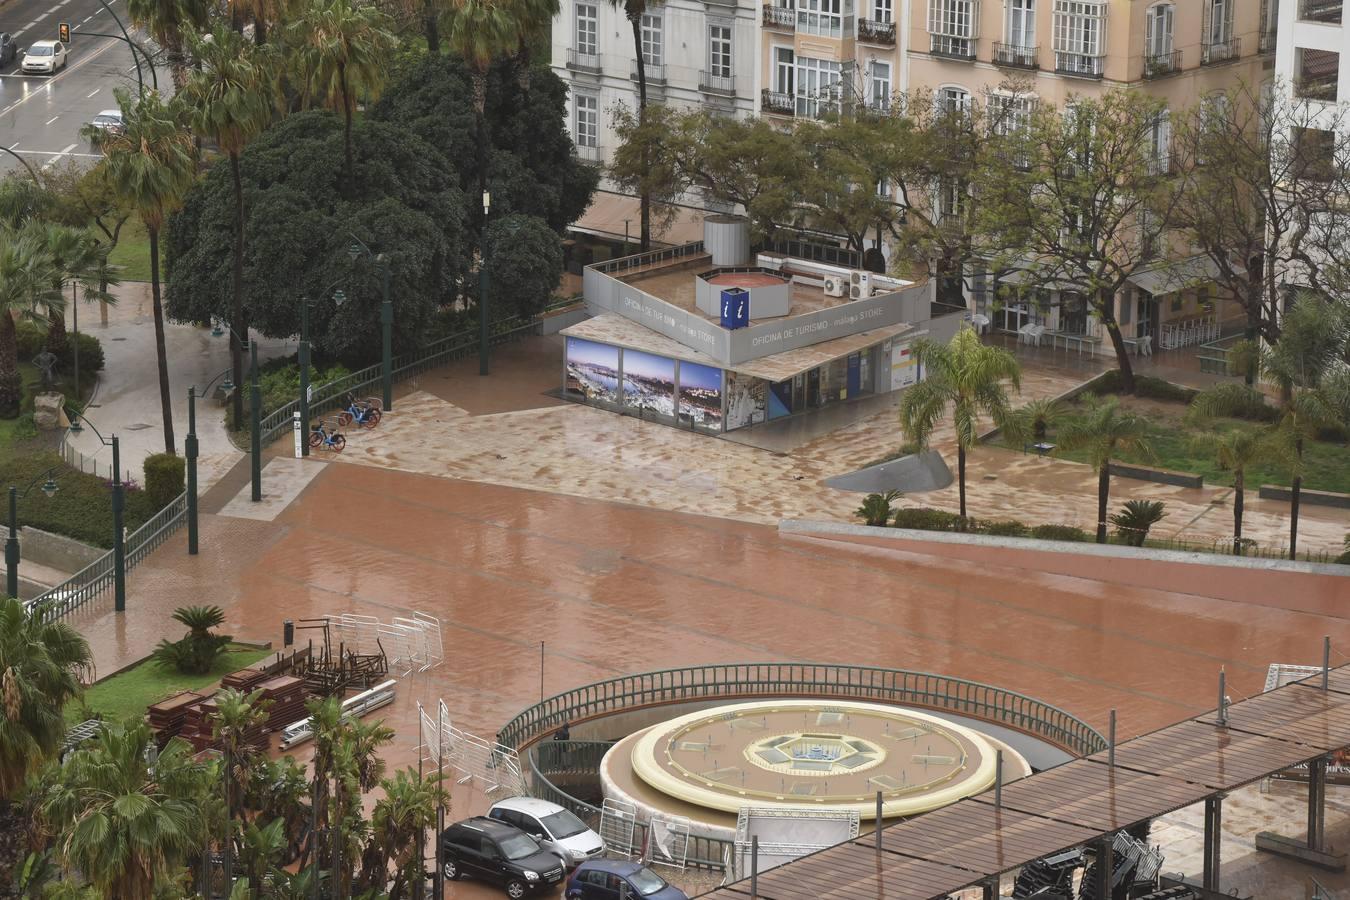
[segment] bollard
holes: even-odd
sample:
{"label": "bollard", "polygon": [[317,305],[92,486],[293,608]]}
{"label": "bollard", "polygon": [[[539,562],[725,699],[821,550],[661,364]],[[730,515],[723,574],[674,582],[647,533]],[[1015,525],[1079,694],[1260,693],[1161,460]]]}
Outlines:
{"label": "bollard", "polygon": [[284,620],[283,627],[283,647],[290,647],[294,642],[294,625],[293,620]]}
{"label": "bollard", "polygon": [[1331,641],[1330,636],[1324,636],[1322,676],[1321,684],[1323,692],[1329,691],[1329,673],[1330,663]]}
{"label": "bollard", "polygon": [[1117,717],[1117,712],[1114,708],[1110,710],[1109,721],[1108,746],[1108,766],[1113,769],[1115,765],[1116,735]]}
{"label": "bollard", "polygon": [[1219,675],[1218,706],[1218,711],[1217,724],[1221,727],[1227,727],[1226,700],[1226,674],[1222,666]]}
{"label": "bollard", "polygon": [[758,836],[752,836],[751,847],[751,869],[750,880],[751,900],[757,900],[758,896],[757,891],[758,859]]}

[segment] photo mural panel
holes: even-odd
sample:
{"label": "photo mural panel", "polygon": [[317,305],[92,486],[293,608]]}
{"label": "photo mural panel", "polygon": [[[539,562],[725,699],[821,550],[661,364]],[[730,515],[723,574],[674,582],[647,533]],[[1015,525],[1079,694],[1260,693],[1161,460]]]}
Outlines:
{"label": "photo mural panel", "polygon": [[600,405],[617,405],[619,401],[619,349],[613,346],[576,338],[568,338],[566,346],[566,375],[563,395],[565,399]]}
{"label": "photo mural panel", "polygon": [[706,431],[720,432],[722,423],[721,405],[722,401],[722,369],[688,362],[681,362],[679,377],[679,416],[680,424]]}
{"label": "photo mural panel", "polygon": [[668,358],[626,348],[623,353],[623,395],[625,407],[644,413],[653,413],[659,416],[673,419],[675,415],[675,360]]}
{"label": "photo mural panel", "polygon": [[727,404],[726,425],[728,431],[765,421],[767,410],[768,381],[730,370],[727,373]]}

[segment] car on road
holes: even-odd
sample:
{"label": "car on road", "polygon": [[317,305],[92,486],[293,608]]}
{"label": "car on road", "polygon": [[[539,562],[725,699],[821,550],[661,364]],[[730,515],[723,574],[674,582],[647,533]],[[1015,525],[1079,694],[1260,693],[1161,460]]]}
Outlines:
{"label": "car on road", "polygon": [[21,68],[23,73],[55,74],[68,63],[68,51],[64,44],[55,40],[34,41],[24,53]]}
{"label": "car on road", "polygon": [[622,900],[623,895],[632,900],[689,900],[685,892],[671,885],[650,869],[640,863],[624,860],[599,859],[582,863],[571,876],[564,891],[565,900]]}
{"label": "car on road", "polygon": [[109,109],[100,111],[90,121],[87,126],[91,131],[114,135],[121,135],[125,130],[125,123],[120,109]]}
{"label": "car on road", "polygon": [[14,60],[17,54],[17,44],[14,38],[10,33],[4,32],[0,32],[0,66],[5,65]]}
{"label": "car on road", "polygon": [[603,854],[604,846],[600,837],[572,812],[555,803],[531,797],[514,797],[497,801],[486,815],[514,826],[535,838],[545,849],[558,855],[568,869]]}
{"label": "car on road", "polygon": [[453,881],[467,875],[503,886],[511,900],[518,900],[535,891],[555,889],[564,879],[564,869],[557,855],[544,849],[535,839],[509,824],[482,815],[452,825],[441,833],[442,869],[445,879]]}

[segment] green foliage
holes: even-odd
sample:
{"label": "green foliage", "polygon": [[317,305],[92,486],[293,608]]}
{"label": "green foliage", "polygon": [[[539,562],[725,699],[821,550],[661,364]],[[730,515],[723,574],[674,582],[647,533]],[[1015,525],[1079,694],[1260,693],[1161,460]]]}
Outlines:
{"label": "green foliage", "polygon": [[85,375],[102,371],[105,366],[105,354],[100,341],[96,336],[82,332],[77,335],[70,335],[64,352],[57,354],[62,372],[73,372],[74,351],[72,346],[77,340],[79,347],[79,362],[82,382]]}
{"label": "green foliage", "polygon": [[224,622],[224,613],[219,606],[191,606],[177,608],[171,617],[187,626],[189,630],[182,639],[174,643],[162,638],[152,655],[161,667],[174,670],[182,674],[202,674],[211,670],[217,659],[226,649],[232,640],[230,636],[219,634],[211,630]]}
{"label": "green foliage", "polygon": [[1137,500],[1130,500],[1125,502],[1120,512],[1110,515],[1109,522],[1116,527],[1117,533],[1129,546],[1142,547],[1152,526],[1166,516],[1163,501]]}
{"label": "green foliage", "polygon": [[[187,675],[160,666],[152,658],[86,688],[81,700],[87,714],[111,722],[121,722],[131,719],[138,720],[144,717],[148,706],[187,690],[200,690],[219,680],[223,675],[239,670],[269,655],[269,651],[235,644],[217,658],[209,672],[195,675]],[[75,711],[68,708],[67,723],[75,721]]]}
{"label": "green foliage", "polygon": [[33,321],[23,320],[16,323],[16,347],[19,360],[27,362],[41,352],[46,342],[46,329]]}
{"label": "green foliage", "polygon": [[872,493],[868,495],[854,515],[864,520],[864,524],[868,526],[886,526],[892,514],[892,503],[903,495],[900,490],[890,490],[884,493]]}
{"label": "green foliage", "polygon": [[957,514],[933,508],[917,507],[915,508],[901,508],[895,512],[892,522],[892,527],[905,529],[949,532],[967,530],[968,522]]}
{"label": "green foliage", "polygon": [[172,454],[160,453],[147,456],[143,462],[144,488],[152,504],[161,510],[185,491],[185,461],[182,457]]}
{"label": "green foliage", "polygon": [[1066,411],[1064,404],[1055,398],[1035,398],[1017,410],[1017,416],[1021,420],[1022,430],[1037,442],[1044,441],[1050,429],[1063,419]]}
{"label": "green foliage", "polygon": [[[46,469],[57,465],[58,492],[48,499],[40,490],[32,490],[18,504],[20,524],[63,535],[108,550],[112,545],[111,492],[106,470],[102,476],[87,474],[65,467],[59,455],[49,452],[36,452],[0,458],[0,484],[26,485],[38,478]],[[144,490],[126,489],[124,523],[129,531],[136,530],[158,511]]]}
{"label": "green foliage", "polygon": [[[260,373],[260,381],[262,392],[262,414],[265,415],[299,398],[299,366],[296,362],[285,361],[278,365],[272,365]],[[315,389],[324,384],[345,378],[352,373],[339,363],[325,368],[310,366],[310,384]]]}
{"label": "green foliage", "polygon": [[562,241],[543,219],[514,213],[501,218],[494,217],[486,232],[486,268],[489,280],[489,309],[493,319],[514,315],[527,320],[540,313],[548,304],[558,285],[563,267]]}
{"label": "green foliage", "polygon": [[980,533],[992,536],[1005,537],[1024,537],[1028,535],[1030,530],[1028,526],[1018,520],[994,520],[980,523],[976,531]]}
{"label": "green foliage", "polygon": [[1030,536],[1037,539],[1073,542],[1087,542],[1092,540],[1092,536],[1082,529],[1072,526],[1053,524],[1036,525],[1031,531]]}
{"label": "green foliage", "polygon": [[[1198,395],[1198,390],[1174,384],[1163,379],[1144,375],[1135,375],[1135,396],[1153,399],[1189,403]],[[1123,380],[1119,369],[1111,369],[1094,378],[1089,384],[1088,389],[1091,393],[1099,395],[1119,394],[1123,393]]]}

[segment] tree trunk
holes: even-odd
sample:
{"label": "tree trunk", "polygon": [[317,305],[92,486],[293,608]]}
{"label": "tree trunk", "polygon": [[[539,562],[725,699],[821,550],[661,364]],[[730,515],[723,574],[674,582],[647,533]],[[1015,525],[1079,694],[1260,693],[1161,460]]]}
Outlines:
{"label": "tree trunk", "polygon": [[[628,16],[633,32],[638,79],[639,95],[639,106],[638,110],[639,130],[643,131],[644,139],[642,143],[643,163],[644,174],[650,170],[649,153],[650,149],[643,126],[645,122],[647,103],[647,83],[641,36],[641,14]],[[644,180],[644,185],[640,197],[640,249],[644,252],[650,250],[651,238],[651,193]]]}
{"label": "tree trunk", "polygon": [[152,286],[152,300],[163,427],[165,447],[165,453],[176,454],[164,326],[164,318],[160,286],[159,263],[159,227],[150,227],[147,222],[147,231],[149,236]]}
{"label": "tree trunk", "polygon": [[959,514],[964,519],[967,515],[966,492],[966,452],[965,447],[958,442],[958,473],[959,495]]}
{"label": "tree trunk", "polygon": [[1096,542],[1103,545],[1107,542],[1107,511],[1109,503],[1110,463],[1108,459],[1099,472],[1098,497],[1098,506]]}
{"label": "tree trunk", "polygon": [[[1291,489],[1291,508],[1289,554],[1290,560],[1297,560],[1297,539],[1301,485],[1301,474],[1296,474],[1292,480]],[[1301,472],[1303,453],[1303,439],[1299,438],[1296,442],[1295,447],[1297,458],[1297,463]]]}
{"label": "tree trunk", "polygon": [[345,65],[339,65],[338,69],[344,117],[344,178],[346,191],[349,199],[353,182],[353,170],[352,127],[353,111],[349,96],[349,91],[345,75]]}
{"label": "tree trunk", "polygon": [[1233,549],[1234,555],[1242,555],[1242,523],[1244,507],[1244,497],[1245,471],[1239,468],[1235,473],[1234,520],[1234,538]]}
{"label": "tree trunk", "polygon": [[243,420],[243,348],[239,339],[246,334],[241,329],[243,325],[243,290],[244,218],[242,180],[238,153],[231,153],[230,161],[234,198],[232,285],[230,327],[232,332],[230,340],[231,350],[231,377],[236,387],[233,393],[232,404],[235,428],[239,428]]}
{"label": "tree trunk", "polygon": [[68,338],[63,315],[60,311],[52,309],[48,311],[49,323],[48,333],[45,346],[48,351],[59,357],[64,356],[68,348]]}
{"label": "tree trunk", "polygon": [[440,55],[439,19],[434,4],[428,2],[424,7],[423,23],[424,33],[429,55]]}
{"label": "tree trunk", "polygon": [[266,43],[267,25],[266,20],[260,17],[253,20],[254,28],[254,40],[255,46],[261,46]]}
{"label": "tree trunk", "polygon": [[1106,327],[1116,354],[1118,366],[1121,374],[1121,391],[1126,394],[1134,394],[1135,390],[1134,375],[1130,358],[1112,308],[1114,301],[1114,293],[1099,305],[1102,320]]}
{"label": "tree trunk", "polygon": [[[1262,266],[1257,262],[1249,261],[1247,268],[1246,308],[1247,320],[1243,338],[1254,345],[1261,339],[1261,332],[1263,281]],[[1245,383],[1249,388],[1254,387],[1256,379],[1256,365],[1249,365],[1243,373]]]}
{"label": "tree trunk", "polygon": [[17,367],[17,338],[15,322],[11,314],[7,311],[0,310],[0,418],[15,418],[19,413],[22,396],[22,379]]}

